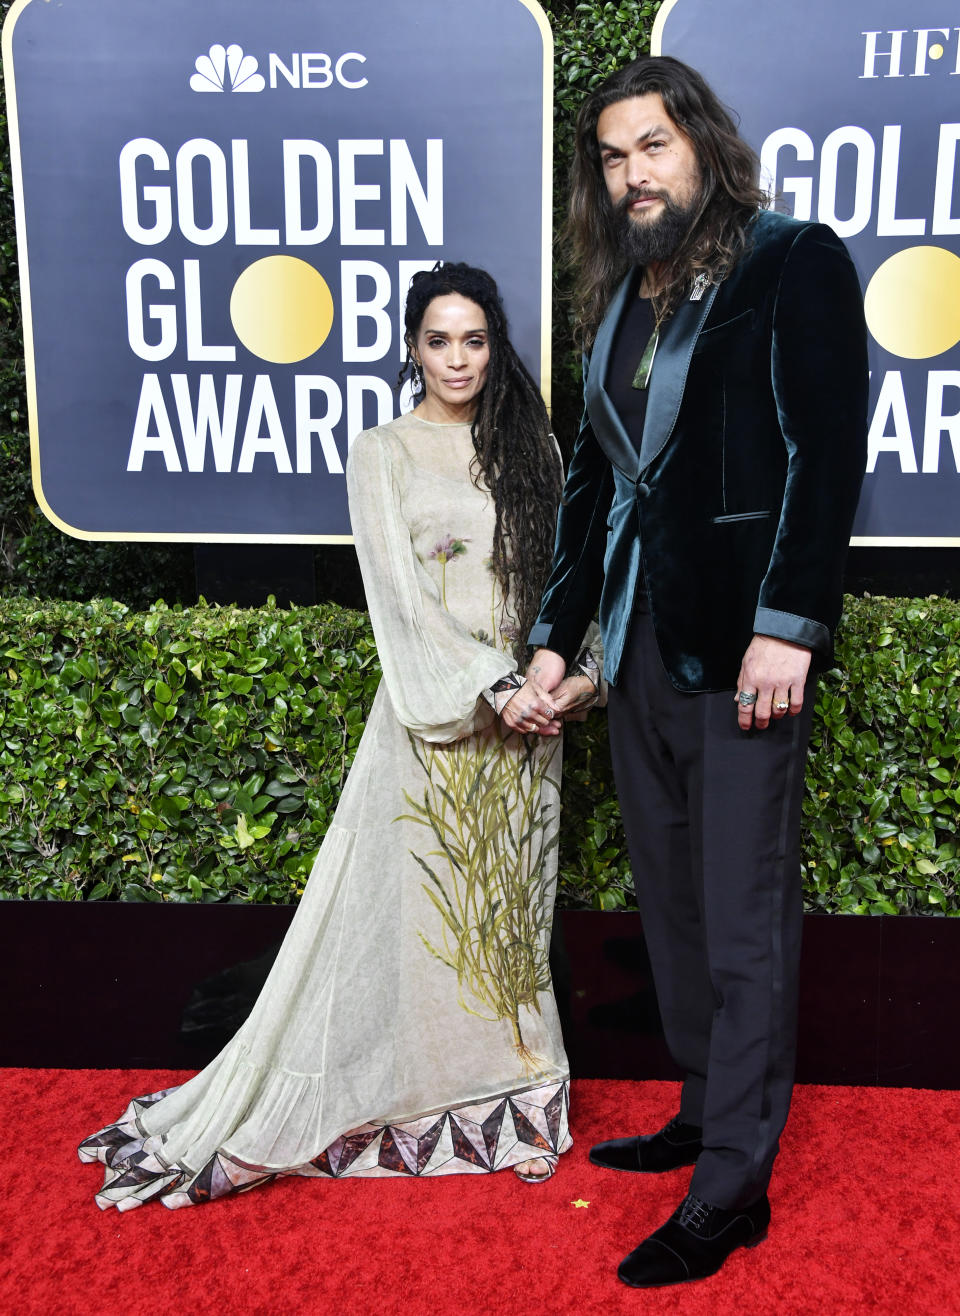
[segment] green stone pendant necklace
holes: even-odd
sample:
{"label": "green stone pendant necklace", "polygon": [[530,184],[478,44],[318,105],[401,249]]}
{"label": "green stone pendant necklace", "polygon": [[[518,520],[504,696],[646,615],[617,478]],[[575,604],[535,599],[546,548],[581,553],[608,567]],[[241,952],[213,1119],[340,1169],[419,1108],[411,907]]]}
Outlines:
{"label": "green stone pendant necklace", "polygon": [[646,390],[649,384],[651,374],[659,340],[659,328],[655,328],[648,339],[632,382],[632,388],[639,390]]}
{"label": "green stone pendant necklace", "polygon": [[[639,390],[644,390],[648,388],[659,340],[659,322],[648,339],[632,382],[632,388]],[[709,277],[702,272],[697,275],[692,288],[689,301],[700,301],[709,285]]]}

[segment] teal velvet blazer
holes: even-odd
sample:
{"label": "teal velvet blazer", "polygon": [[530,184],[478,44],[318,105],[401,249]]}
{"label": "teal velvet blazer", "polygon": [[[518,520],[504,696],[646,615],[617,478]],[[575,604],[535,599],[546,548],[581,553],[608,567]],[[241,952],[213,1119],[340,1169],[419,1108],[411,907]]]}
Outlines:
{"label": "teal velvet blazer", "polygon": [[841,606],[842,570],[866,462],[868,365],[862,296],[856,272],[844,245],[828,227],[764,211],[754,220],[748,249],[727,277],[697,301],[683,301],[660,332],[642,436],[626,432],[603,386],[615,332],[626,298],[636,294],[640,271],[631,272],[614,295],[585,366],[585,411],[562,496],[554,563],[530,643],[572,658],[598,609],[606,677],[616,682],[641,574],[664,666],[675,687],[690,692],[733,689],[745,650],[756,632],[808,646],[819,666],[829,659]]}

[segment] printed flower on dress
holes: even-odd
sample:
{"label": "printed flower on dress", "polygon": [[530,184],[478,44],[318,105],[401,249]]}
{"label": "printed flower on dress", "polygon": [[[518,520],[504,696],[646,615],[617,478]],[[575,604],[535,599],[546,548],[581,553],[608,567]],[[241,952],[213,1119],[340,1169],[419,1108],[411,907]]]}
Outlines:
{"label": "printed flower on dress", "polygon": [[435,560],[444,565],[458,556],[464,555],[467,551],[466,545],[470,542],[469,537],[457,538],[447,533],[434,547],[428,555],[431,560]]}
{"label": "printed flower on dress", "polygon": [[448,533],[442,539],[438,541],[428,555],[429,559],[437,561],[441,566],[441,589],[443,605],[447,607],[446,588],[446,573],[447,563],[454,561],[456,557],[466,554],[467,550],[466,546],[470,541],[469,537],[454,537]]}

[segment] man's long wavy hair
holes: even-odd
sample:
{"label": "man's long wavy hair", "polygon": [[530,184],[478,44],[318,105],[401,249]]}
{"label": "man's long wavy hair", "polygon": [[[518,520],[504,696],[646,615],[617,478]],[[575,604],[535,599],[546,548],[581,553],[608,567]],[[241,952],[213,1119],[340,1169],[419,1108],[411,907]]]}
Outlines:
{"label": "man's long wavy hair", "polygon": [[496,516],[491,565],[504,598],[508,598],[518,626],[513,651],[521,663],[527,650],[526,638],[535,621],[552,560],[557,515],[562,485],[562,468],[540,391],[509,340],[507,319],[494,279],[484,271],[463,263],[438,264],[433,270],[415,273],[411,282],[405,310],[406,359],[398,381],[411,376],[416,403],[425,397],[423,379],[416,360],[416,341],[426,310],[435,297],[457,293],[480,306],[486,318],[490,356],[488,370],[471,426],[475,455],[471,472],[478,488],[482,481],[492,494]]}
{"label": "man's long wavy hair", "polygon": [[655,304],[658,321],[670,314],[701,272],[714,283],[735,263],[746,245],[748,224],[767,199],[758,184],[759,162],[753,151],[740,137],[733,119],[698,72],[670,56],[643,56],[614,74],[601,85],[582,107],[577,123],[569,212],[565,236],[577,270],[575,293],[575,331],[579,343],[589,349],[614,291],[631,264],[619,245],[613,209],[605,185],[596,128],[602,112],[611,104],[652,93],[659,94],[672,121],[691,142],[701,173],[700,207],[684,241],[666,263]]}

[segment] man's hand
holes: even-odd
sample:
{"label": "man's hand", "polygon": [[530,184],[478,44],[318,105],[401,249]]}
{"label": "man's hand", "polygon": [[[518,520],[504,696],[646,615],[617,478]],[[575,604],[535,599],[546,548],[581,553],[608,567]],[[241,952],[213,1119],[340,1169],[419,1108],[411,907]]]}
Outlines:
{"label": "man's hand", "polygon": [[559,716],[564,719],[580,715],[578,720],[584,720],[585,712],[595,704],[598,696],[597,689],[588,676],[577,673],[564,679],[558,687],[552,691],[551,700]]}
{"label": "man's hand", "polygon": [[537,649],[532,658],[526,674],[527,679],[533,681],[543,690],[549,693],[555,689],[565,678],[567,665],[565,661],[558,653],[545,649]]}
{"label": "man's hand", "polygon": [[[811,660],[811,651],[803,646],[769,636],[755,635],[744,656],[737,682],[737,692],[734,697],[738,710],[738,722],[741,729],[765,729],[772,718],[777,720],[788,714],[795,717],[802,709],[805,683]],[[745,707],[739,698],[740,692],[756,693],[756,702]]]}

